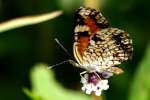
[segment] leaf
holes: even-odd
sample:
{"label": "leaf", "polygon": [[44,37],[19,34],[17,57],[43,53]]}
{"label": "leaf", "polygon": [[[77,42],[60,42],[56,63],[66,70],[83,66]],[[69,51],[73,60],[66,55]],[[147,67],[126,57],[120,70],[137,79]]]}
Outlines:
{"label": "leaf", "polygon": [[59,84],[54,80],[56,79],[54,79],[52,71],[47,69],[49,67],[43,64],[39,64],[35,66],[31,71],[31,78],[32,88],[32,92],[31,92],[28,90],[24,88],[24,90],[27,95],[33,99],[31,100],[88,100],[91,99],[87,97],[87,96],[77,92],[65,89]]}
{"label": "leaf", "polygon": [[129,100],[150,100],[150,44],[149,46],[144,57],[142,62],[140,64],[138,68],[136,73],[135,74],[135,75],[132,86],[130,91]]}

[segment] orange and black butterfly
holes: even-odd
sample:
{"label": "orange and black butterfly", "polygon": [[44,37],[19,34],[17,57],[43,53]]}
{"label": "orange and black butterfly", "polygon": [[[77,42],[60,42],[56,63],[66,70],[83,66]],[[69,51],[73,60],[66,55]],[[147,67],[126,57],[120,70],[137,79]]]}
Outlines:
{"label": "orange and black butterfly", "polygon": [[110,27],[108,22],[104,16],[98,11],[94,9],[86,7],[80,7],[75,13],[75,20],[74,25],[75,23],[74,32],[74,37],[73,50],[74,56],[77,62],[78,63],[72,62],[75,66],[76,66],[80,67],[84,69],[88,72],[97,72],[101,73],[105,71],[108,71],[113,73],[118,74],[122,73],[123,71],[121,68],[117,67],[117,65],[123,63],[121,62],[127,61],[132,54],[133,49],[132,44],[132,39],[130,38],[128,33],[123,30],[116,28],[114,28]]}
{"label": "orange and black butterfly", "polygon": [[[132,40],[129,36],[129,34],[123,30],[116,28],[114,28],[110,27],[108,22],[104,16],[98,11],[94,9],[86,7],[80,7],[75,13],[75,20],[74,25],[75,23],[74,32],[74,36],[73,51],[74,57],[76,61],[72,60],[70,60],[64,61],[60,63],[50,67],[49,68],[56,66],[69,61],[72,64],[77,67],[79,67],[86,70],[84,72],[80,73],[81,77],[81,83],[83,84],[82,89],[82,90],[86,92],[86,94],[90,94],[95,91],[95,95],[100,96],[102,91],[107,89],[109,88],[108,81],[107,79],[111,77],[114,74],[119,74],[123,72],[123,70],[117,66],[123,62],[128,60],[131,56],[133,51]],[[66,53],[68,53],[67,51],[60,43],[57,39],[55,39],[56,41],[62,48]]]}

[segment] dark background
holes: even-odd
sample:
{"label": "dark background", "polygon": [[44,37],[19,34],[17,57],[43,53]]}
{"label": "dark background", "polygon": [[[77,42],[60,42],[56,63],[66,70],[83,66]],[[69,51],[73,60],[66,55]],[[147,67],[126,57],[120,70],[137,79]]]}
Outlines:
{"label": "dark background", "polygon": [[[56,36],[61,42],[66,49],[72,54],[73,34],[73,16],[75,9],[76,9],[83,4],[81,0],[19,0],[0,0],[0,22],[2,22],[13,18],[25,16],[45,13],[57,10],[63,10],[63,15],[52,20],[42,23],[35,25],[20,28],[8,31],[0,34],[0,100],[27,100],[28,98],[22,91],[22,87],[30,87],[29,75],[29,71],[34,64],[41,62],[46,63],[52,65],[70,58],[66,54],[55,42],[54,39]],[[130,33],[131,38],[133,39],[134,51],[132,59],[125,64],[122,65],[125,72],[123,75],[117,76],[112,78],[110,83],[111,87],[106,93],[107,100],[127,100],[128,92],[131,85],[134,73],[145,52],[145,50],[149,42],[150,34],[149,26],[150,18],[150,14],[149,7],[150,1],[146,0],[127,0],[123,1],[119,0],[106,0],[105,4],[102,6],[101,10],[103,14],[108,20],[111,26],[120,28]],[[69,64],[64,64],[54,68],[56,78],[64,87],[75,90],[75,91],[79,91],[80,87],[80,79],[79,75],[80,71]]]}

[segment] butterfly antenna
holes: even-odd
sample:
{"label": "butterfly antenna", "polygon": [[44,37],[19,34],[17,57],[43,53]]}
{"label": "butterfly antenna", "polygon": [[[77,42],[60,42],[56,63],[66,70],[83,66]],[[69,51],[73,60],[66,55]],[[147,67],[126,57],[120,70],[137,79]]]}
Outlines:
{"label": "butterfly antenna", "polygon": [[61,44],[57,38],[54,39],[56,42],[64,51],[71,59],[72,57],[70,53],[69,53],[65,47]]}
{"label": "butterfly antenna", "polygon": [[[67,54],[71,59],[72,57],[65,47],[61,44],[57,38],[54,39],[59,46],[66,52],[64,53],[68,53]],[[70,62],[70,58],[69,60],[66,60],[56,64],[49,66],[48,69],[50,69],[57,66],[61,65],[65,63]]]}
{"label": "butterfly antenna", "polygon": [[65,60],[67,61],[63,61],[54,65],[49,66],[48,69],[50,69],[57,66],[61,65],[67,62],[69,62],[69,60]]}

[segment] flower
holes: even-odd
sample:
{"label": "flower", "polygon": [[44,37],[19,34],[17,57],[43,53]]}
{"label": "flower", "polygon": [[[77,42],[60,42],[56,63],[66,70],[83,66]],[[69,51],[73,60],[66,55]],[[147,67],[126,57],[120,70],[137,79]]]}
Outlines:
{"label": "flower", "polygon": [[[109,88],[108,81],[108,80],[103,77],[102,74],[103,73],[94,72],[90,72],[85,74],[83,74],[85,75],[81,77],[81,82],[83,85],[81,89],[83,90],[81,91],[83,91],[87,94],[92,94],[90,93],[95,92],[95,95],[100,96],[102,91],[105,90],[107,90]],[[112,74],[111,75],[112,77]]]}

